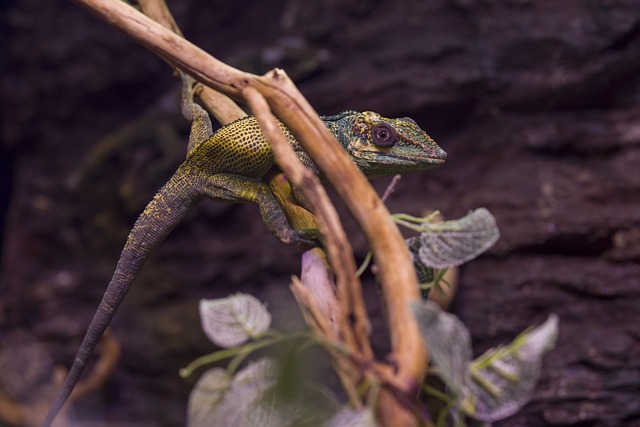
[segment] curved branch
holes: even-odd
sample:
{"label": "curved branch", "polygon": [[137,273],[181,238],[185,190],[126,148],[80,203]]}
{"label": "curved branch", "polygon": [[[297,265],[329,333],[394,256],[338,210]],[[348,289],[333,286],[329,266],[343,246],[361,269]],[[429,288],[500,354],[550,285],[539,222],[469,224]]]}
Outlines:
{"label": "curved branch", "polygon": [[[198,84],[197,94],[204,105],[220,124],[224,125],[246,116],[246,114],[235,102],[225,95],[209,87]],[[164,0],[137,0],[143,13],[166,28],[182,37],[182,32],[173,17]]]}
{"label": "curved branch", "polygon": [[338,299],[341,309],[339,327],[343,339],[352,352],[357,352],[369,360],[374,356],[368,340],[369,325],[360,283],[356,275],[356,267],[352,249],[337,213],[326,192],[320,183],[318,177],[310,170],[305,168],[277,124],[263,96],[254,87],[248,87],[243,90],[243,94],[271,145],[277,162],[287,176],[303,193],[318,217],[318,227],[326,239],[327,252],[337,278]]}

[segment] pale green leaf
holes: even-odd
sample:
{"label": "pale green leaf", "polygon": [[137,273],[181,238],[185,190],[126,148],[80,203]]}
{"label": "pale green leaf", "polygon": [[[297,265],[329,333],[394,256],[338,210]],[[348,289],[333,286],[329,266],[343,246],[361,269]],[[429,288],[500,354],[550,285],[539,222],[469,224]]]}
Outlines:
{"label": "pale green leaf", "polygon": [[221,368],[213,368],[203,374],[192,391],[188,403],[188,427],[202,427],[209,426],[212,416],[220,405],[231,385],[231,380],[230,376],[226,370]]}
{"label": "pale green leaf", "polygon": [[324,427],[378,427],[375,417],[371,410],[367,408],[364,408],[359,410],[345,409],[337,413]]}
{"label": "pale green leaf", "polygon": [[472,358],[471,339],[468,330],[456,316],[445,312],[436,304],[430,301],[415,302],[410,305],[419,327],[420,332],[429,350],[431,357],[438,368],[440,377],[455,394],[464,394],[466,386],[470,380],[469,364]]}
{"label": "pale green leaf", "polygon": [[[414,267],[415,268],[418,280],[418,283],[423,284],[429,283],[434,281],[435,277],[435,273],[433,268],[426,265],[420,260],[419,253],[421,245],[420,238],[416,236],[406,239],[405,242],[408,248],[413,261]],[[427,297],[424,294],[423,297]]]}
{"label": "pale green leaf", "polygon": [[[188,408],[188,427],[229,426],[292,427],[306,427],[323,425],[330,415],[336,413],[339,407],[335,397],[327,390],[311,384],[302,386],[297,394],[290,396],[284,394],[280,384],[282,372],[278,367],[277,362],[271,359],[264,358],[250,364],[239,372],[232,378],[226,370],[215,368],[208,371],[201,377],[191,393]],[[362,427],[370,427],[364,423]]]}
{"label": "pale green leaf", "polygon": [[470,367],[472,380],[469,384],[469,388],[473,395],[468,405],[462,405],[468,415],[476,419],[490,422],[503,419],[513,414],[529,401],[539,377],[542,360],[542,356],[554,346],[558,331],[558,319],[556,315],[551,315],[546,322],[536,328],[524,332],[517,337],[511,344],[490,350],[472,362]]}
{"label": "pale green leaf", "polygon": [[249,365],[230,379],[227,372],[219,368],[214,368],[203,375],[192,392],[189,400],[188,415],[188,427],[205,427],[217,425],[224,426],[253,426],[276,427],[287,426],[295,411],[294,407],[286,408],[276,404],[275,395],[272,391],[277,378],[276,363],[269,359],[262,359]]}
{"label": "pale green leaf", "polygon": [[226,348],[237,346],[249,340],[258,338],[269,329],[271,322],[271,317],[265,306],[253,296],[239,293],[226,298],[211,300],[201,300],[199,308],[203,330],[209,339],[218,346]]}
{"label": "pale green leaf", "polygon": [[471,344],[468,330],[454,315],[443,312],[434,302],[422,301],[410,305],[417,320],[421,334],[426,343],[439,375],[455,396],[458,408],[474,419],[486,422],[491,422],[503,419],[511,415],[521,408],[529,399],[539,378],[542,356],[554,346],[558,330],[558,317],[552,314],[545,323],[536,328],[528,330],[519,335],[511,344],[490,350],[475,360],[471,362]]}
{"label": "pale green leaf", "polygon": [[492,246],[499,237],[499,231],[494,218],[487,209],[480,208],[460,219],[434,223],[422,224],[422,231],[419,236],[406,239],[409,247],[418,248],[413,253],[418,255],[413,258],[426,267],[437,268],[444,268],[460,265],[478,256]]}

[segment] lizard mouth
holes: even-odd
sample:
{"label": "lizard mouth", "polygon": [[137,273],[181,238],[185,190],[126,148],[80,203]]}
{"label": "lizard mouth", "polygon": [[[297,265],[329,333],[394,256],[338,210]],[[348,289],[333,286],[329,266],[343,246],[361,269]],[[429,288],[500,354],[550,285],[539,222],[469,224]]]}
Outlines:
{"label": "lizard mouth", "polygon": [[393,164],[405,166],[416,166],[422,164],[439,165],[444,163],[446,159],[446,154],[441,156],[435,155],[427,155],[423,152],[418,155],[404,155],[396,153],[375,151],[364,151],[362,156],[364,160],[385,164]]}

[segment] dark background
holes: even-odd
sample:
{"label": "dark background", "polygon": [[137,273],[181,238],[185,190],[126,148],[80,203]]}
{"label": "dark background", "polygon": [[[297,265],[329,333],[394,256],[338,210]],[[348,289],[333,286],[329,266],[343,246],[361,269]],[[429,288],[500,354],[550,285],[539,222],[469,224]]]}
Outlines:
{"label": "dark background", "polygon": [[[462,268],[461,287],[452,309],[471,329],[476,354],[513,338],[528,326],[543,321],[552,311],[560,315],[560,335],[556,349],[546,357],[540,382],[531,403],[502,426],[640,426],[640,185],[640,3],[636,0],[424,0],[324,0],[315,2],[218,0],[168,2],[187,37],[220,59],[245,70],[262,73],[277,65],[286,69],[321,115],[348,109],[373,110],[387,116],[412,116],[450,154],[446,165],[435,171],[404,177],[389,204],[391,210],[417,214],[435,207],[452,219],[483,205],[495,215],[503,237],[488,254]],[[56,362],[69,364],[110,277],[127,234],[135,218],[184,157],[188,128],[178,111],[178,83],[164,63],[120,33],[69,2],[20,1],[0,2],[1,95],[0,215],[3,219],[0,324],[3,334],[25,328],[38,337]],[[192,384],[177,377],[179,367],[213,349],[200,330],[196,302],[242,290],[268,302],[281,329],[301,328],[301,321],[288,290],[289,276],[299,272],[297,248],[283,246],[265,230],[255,207],[205,202],[178,227],[147,264],[114,322],[114,332],[123,345],[123,359],[103,395],[88,404],[91,418],[104,416],[112,424],[183,426],[186,398]],[[347,220],[359,260],[367,252],[364,240]],[[375,186],[383,190],[389,180],[382,179]]]}

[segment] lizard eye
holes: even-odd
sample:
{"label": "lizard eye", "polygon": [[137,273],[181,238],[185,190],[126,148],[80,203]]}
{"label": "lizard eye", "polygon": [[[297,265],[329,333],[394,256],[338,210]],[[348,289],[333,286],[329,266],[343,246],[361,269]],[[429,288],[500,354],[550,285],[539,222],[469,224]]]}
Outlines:
{"label": "lizard eye", "polygon": [[382,147],[391,147],[397,142],[398,138],[395,129],[389,125],[383,124],[379,124],[373,127],[372,132],[373,143],[377,146]]}

